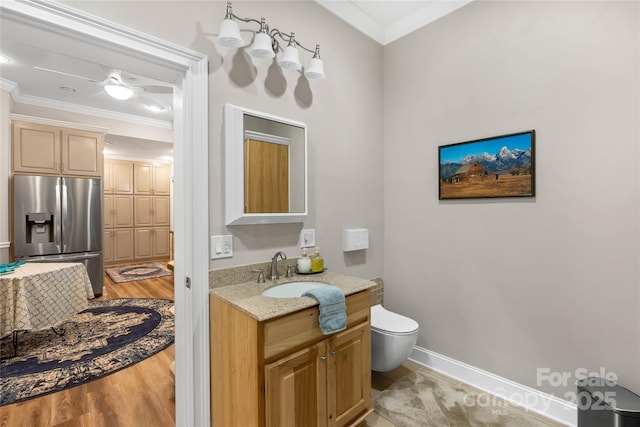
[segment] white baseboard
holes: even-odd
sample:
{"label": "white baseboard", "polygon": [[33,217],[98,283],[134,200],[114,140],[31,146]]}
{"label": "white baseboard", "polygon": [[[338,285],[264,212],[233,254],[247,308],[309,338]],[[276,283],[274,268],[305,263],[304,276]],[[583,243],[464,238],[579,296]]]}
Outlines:
{"label": "white baseboard", "polygon": [[577,426],[577,406],[572,403],[551,395],[517,383],[507,379],[421,347],[415,346],[409,358],[412,361],[433,370],[487,392],[558,422],[571,426]]}
{"label": "white baseboard", "polygon": [[9,242],[0,242],[0,249],[3,249],[10,248],[11,243]]}

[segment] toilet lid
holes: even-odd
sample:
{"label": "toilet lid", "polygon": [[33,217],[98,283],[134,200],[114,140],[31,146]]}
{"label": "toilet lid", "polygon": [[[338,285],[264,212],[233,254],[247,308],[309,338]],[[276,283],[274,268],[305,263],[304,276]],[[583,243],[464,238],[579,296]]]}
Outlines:
{"label": "toilet lid", "polygon": [[419,326],[417,322],[409,318],[387,310],[379,304],[371,307],[371,328],[383,332],[387,332],[391,334],[409,334],[415,332]]}

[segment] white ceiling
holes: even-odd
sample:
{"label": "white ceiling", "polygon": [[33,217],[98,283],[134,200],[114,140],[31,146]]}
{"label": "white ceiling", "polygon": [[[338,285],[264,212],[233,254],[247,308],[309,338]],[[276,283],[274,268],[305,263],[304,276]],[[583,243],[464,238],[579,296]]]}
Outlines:
{"label": "white ceiling", "polygon": [[385,45],[406,35],[471,2],[473,0],[423,0],[401,1],[387,0],[383,1],[375,0],[314,0],[319,4],[379,43]]}
{"label": "white ceiling", "polygon": [[[172,125],[172,93],[154,93],[163,87],[169,90],[171,84],[123,69],[122,76],[129,84],[137,87],[135,97],[126,101],[117,101],[106,94],[101,84],[114,70],[108,55],[97,61],[90,52],[80,49],[71,54],[63,48],[55,48],[47,35],[39,34],[38,29],[17,27],[15,22],[0,13],[0,53],[12,59],[8,64],[0,64],[0,88],[9,91],[16,102],[115,119],[170,129]],[[437,19],[470,2],[472,0],[416,0],[412,1],[344,0],[315,0],[321,5],[383,46]],[[108,144],[105,149],[113,156],[160,158],[171,155],[171,144],[112,135],[107,137]],[[146,108],[150,103],[165,108],[160,112],[153,112]],[[40,68],[57,71],[45,71]]]}

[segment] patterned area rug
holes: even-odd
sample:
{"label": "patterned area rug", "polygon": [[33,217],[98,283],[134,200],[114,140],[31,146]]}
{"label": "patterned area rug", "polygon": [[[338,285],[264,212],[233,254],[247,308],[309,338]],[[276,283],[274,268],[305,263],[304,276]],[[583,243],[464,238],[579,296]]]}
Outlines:
{"label": "patterned area rug", "polygon": [[102,301],[91,302],[89,308],[72,317],[59,327],[65,332],[60,336],[51,329],[18,333],[17,355],[12,358],[13,348],[11,334],[0,340],[0,406],[11,404],[56,392],[101,378],[137,363],[157,353],[174,342],[174,328],[173,301],[162,299],[114,299]]}
{"label": "patterned area rug", "polygon": [[375,412],[399,427],[453,427],[460,426],[483,427],[487,426],[534,427],[556,425],[539,420],[523,409],[515,407],[493,395],[474,390],[463,384],[455,385],[422,371],[417,371],[404,376],[372,399]]}
{"label": "patterned area rug", "polygon": [[104,269],[114,283],[122,283],[132,281],[161,277],[171,275],[174,273],[161,263],[155,262],[154,263],[140,264],[115,267]]}

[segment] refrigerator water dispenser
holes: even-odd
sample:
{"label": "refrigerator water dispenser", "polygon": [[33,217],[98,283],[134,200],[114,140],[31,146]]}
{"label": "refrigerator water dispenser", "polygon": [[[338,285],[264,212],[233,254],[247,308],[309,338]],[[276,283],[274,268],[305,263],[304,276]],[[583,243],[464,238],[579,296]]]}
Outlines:
{"label": "refrigerator water dispenser", "polygon": [[30,244],[33,243],[49,243],[54,241],[53,224],[53,215],[50,213],[28,213],[26,217],[26,243]]}

